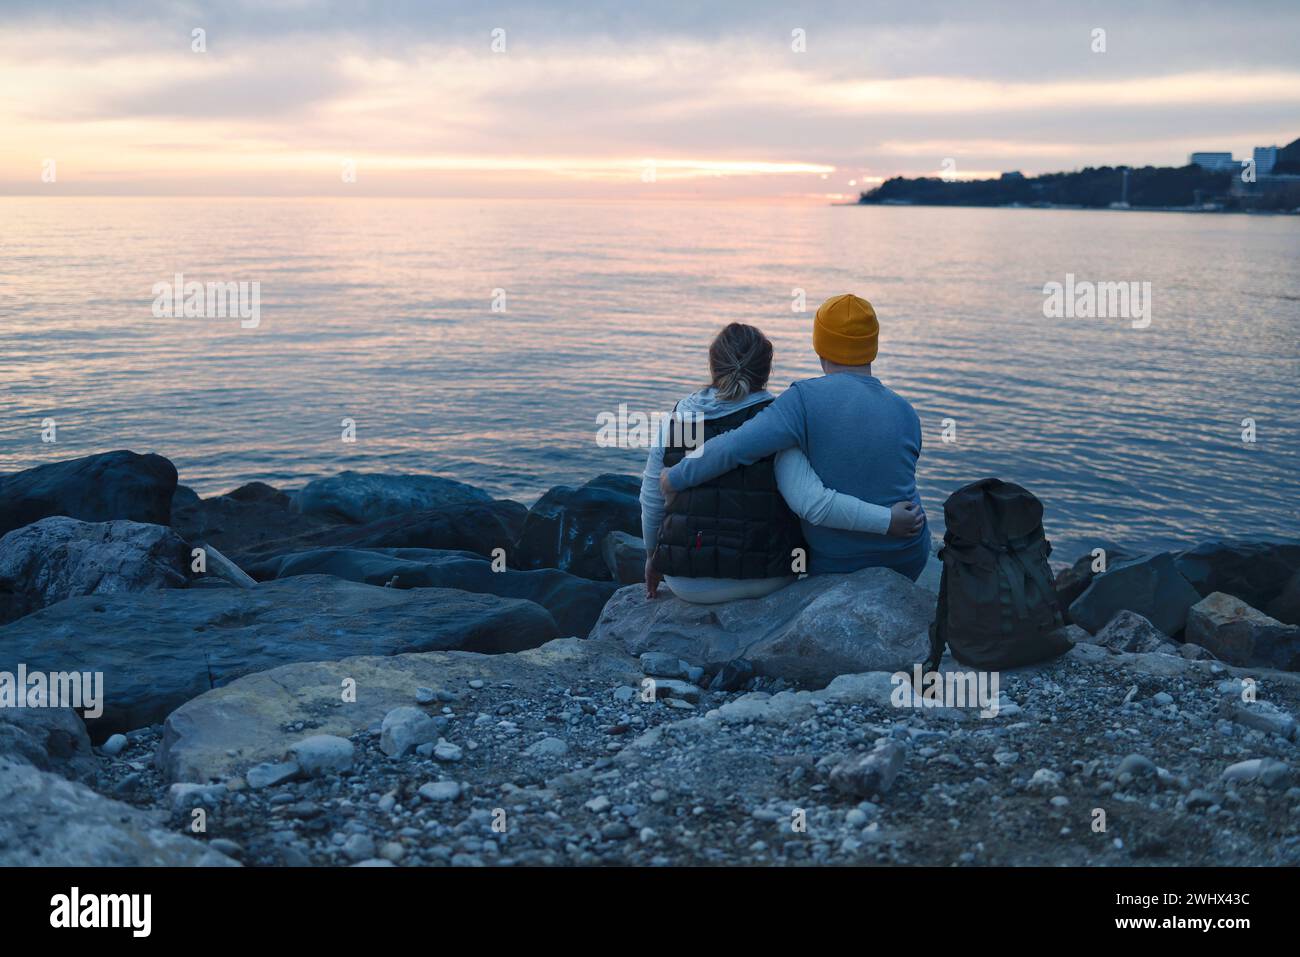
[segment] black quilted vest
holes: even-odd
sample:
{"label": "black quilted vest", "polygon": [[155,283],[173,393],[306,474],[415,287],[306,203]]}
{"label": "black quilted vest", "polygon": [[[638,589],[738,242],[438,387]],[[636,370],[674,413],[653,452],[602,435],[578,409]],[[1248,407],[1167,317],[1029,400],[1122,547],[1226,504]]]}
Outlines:
{"label": "black quilted vest", "polygon": [[[806,549],[799,520],[790,510],[778,489],[773,455],[750,465],[742,465],[706,483],[678,492],[666,509],[653,561],[656,570],[669,576],[751,579],[791,575],[795,549]],[[704,441],[738,427],[770,404],[771,399],[703,423]],[[674,415],[664,453],[664,468],[670,468],[682,460],[689,450],[683,441],[683,422]]]}

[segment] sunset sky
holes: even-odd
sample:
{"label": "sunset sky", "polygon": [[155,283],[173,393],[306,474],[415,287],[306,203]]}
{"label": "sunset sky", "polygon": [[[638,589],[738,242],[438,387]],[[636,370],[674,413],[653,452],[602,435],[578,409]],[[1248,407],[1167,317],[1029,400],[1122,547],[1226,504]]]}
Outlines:
{"label": "sunset sky", "polygon": [[[365,195],[616,198],[693,197],[829,200],[850,197],[892,175],[936,175],[947,157],[963,177],[1016,169],[1032,173],[1111,163],[1182,165],[1193,149],[1230,150],[1241,158],[1255,145],[1283,144],[1300,135],[1300,3],[899,3],[455,3],[334,3],[294,0],[154,3],[0,2],[0,194]],[[191,51],[194,29],[205,30],[206,52]],[[1105,30],[1105,52],[1093,52],[1096,29]],[[494,29],[504,31],[504,52],[492,50]]]}

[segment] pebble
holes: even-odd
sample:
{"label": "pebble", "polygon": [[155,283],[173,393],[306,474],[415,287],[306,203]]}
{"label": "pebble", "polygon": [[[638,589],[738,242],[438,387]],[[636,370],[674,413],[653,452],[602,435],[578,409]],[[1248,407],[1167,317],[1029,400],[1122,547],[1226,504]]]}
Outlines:
{"label": "pebble", "polygon": [[1115,769],[1114,776],[1118,776],[1126,773],[1134,777],[1156,775],[1158,771],[1157,766],[1148,758],[1140,754],[1133,753],[1126,756]]}
{"label": "pebble", "polygon": [[351,741],[337,736],[329,735],[316,735],[304,739],[291,746],[289,750],[302,772],[310,777],[317,777],[333,772],[339,772],[352,769],[354,759],[354,747]]}
{"label": "pebble", "polygon": [[440,741],[433,750],[433,755],[436,760],[443,762],[457,762],[461,760],[463,754],[462,750],[458,745],[444,741]]}
{"label": "pebble", "polygon": [[245,775],[246,782],[250,788],[255,789],[276,786],[297,776],[301,770],[299,764],[295,761],[273,763],[269,762],[256,765],[250,768]]}
{"label": "pebble", "polygon": [[128,739],[125,734],[118,733],[112,735],[105,741],[101,747],[101,752],[108,756],[114,757],[120,754],[126,747],[128,743]]}
{"label": "pebble", "polygon": [[421,786],[418,793],[427,801],[436,802],[454,801],[461,795],[461,788],[459,783],[452,781],[441,781],[427,783]]}
{"label": "pebble", "polygon": [[242,858],[244,851],[243,847],[237,842],[226,838],[216,838],[208,842],[209,847],[229,857],[236,859]]}
{"label": "pebble", "polygon": [[481,679],[473,679],[468,682],[469,687],[475,690],[479,690],[485,687],[485,682]]}
{"label": "pebble", "polygon": [[342,849],[345,856],[354,861],[358,862],[375,858],[375,842],[371,836],[363,834],[353,834],[344,843]]}
{"label": "pebble", "polygon": [[525,754],[532,757],[559,757],[569,752],[569,746],[564,740],[553,737],[545,737],[533,743],[525,750]]}
{"label": "pebble", "polygon": [[608,810],[611,806],[611,801],[605,796],[601,795],[587,801],[584,806],[587,810],[593,813],[602,813]]}
{"label": "pebble", "polygon": [[437,739],[439,726],[431,717],[422,710],[413,706],[400,706],[389,711],[382,720],[380,746],[381,750],[390,757],[400,757],[417,746]]}

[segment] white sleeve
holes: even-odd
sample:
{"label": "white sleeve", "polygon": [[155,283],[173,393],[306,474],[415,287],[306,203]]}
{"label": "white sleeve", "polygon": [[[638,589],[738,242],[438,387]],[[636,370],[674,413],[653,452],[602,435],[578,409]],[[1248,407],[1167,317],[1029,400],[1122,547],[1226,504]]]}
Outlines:
{"label": "white sleeve", "polygon": [[659,485],[659,476],[663,468],[664,444],[666,440],[666,430],[661,430],[648,452],[646,465],[643,472],[640,496],[643,538],[648,557],[654,553],[659,531],[666,508],[666,504]]}
{"label": "white sleeve", "polygon": [[776,476],[781,493],[791,510],[811,524],[866,533],[887,534],[891,518],[890,509],[826,488],[801,449],[793,448],[778,453],[775,463]]}

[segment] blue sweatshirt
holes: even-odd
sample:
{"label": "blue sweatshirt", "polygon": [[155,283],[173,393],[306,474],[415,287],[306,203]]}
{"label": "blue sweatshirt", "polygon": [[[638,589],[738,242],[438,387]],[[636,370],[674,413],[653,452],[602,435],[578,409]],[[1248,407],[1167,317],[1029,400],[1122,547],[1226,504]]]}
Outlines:
{"label": "blue sweatshirt", "polygon": [[[800,447],[826,487],[887,508],[900,501],[920,502],[914,475],[922,444],[919,418],[909,403],[870,375],[841,372],[795,383],[764,410],[740,427],[705,442],[699,455],[684,459],[668,472],[670,485],[678,491],[706,482],[742,464],[749,464],[787,448]],[[809,572],[813,574],[850,572],[873,566],[891,567],[909,574],[923,567],[931,546],[928,525],[913,540],[839,530],[804,522],[803,529],[809,548]]]}

